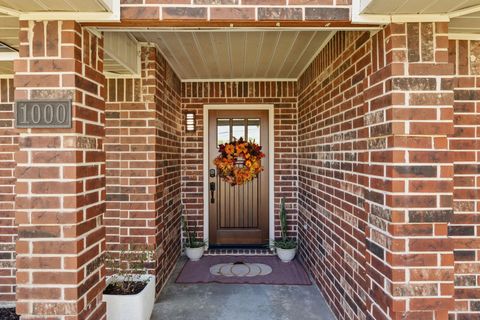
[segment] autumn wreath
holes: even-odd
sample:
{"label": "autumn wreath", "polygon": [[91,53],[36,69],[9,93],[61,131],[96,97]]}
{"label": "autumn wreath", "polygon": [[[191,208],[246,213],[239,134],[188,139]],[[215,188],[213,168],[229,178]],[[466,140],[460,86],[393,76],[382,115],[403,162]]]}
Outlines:
{"label": "autumn wreath", "polygon": [[253,142],[247,142],[241,138],[219,146],[219,150],[220,154],[215,158],[214,163],[218,170],[218,174],[228,183],[233,186],[237,185],[241,185],[256,178],[261,171],[263,171],[263,167],[260,160],[266,156],[261,150],[261,146]]}

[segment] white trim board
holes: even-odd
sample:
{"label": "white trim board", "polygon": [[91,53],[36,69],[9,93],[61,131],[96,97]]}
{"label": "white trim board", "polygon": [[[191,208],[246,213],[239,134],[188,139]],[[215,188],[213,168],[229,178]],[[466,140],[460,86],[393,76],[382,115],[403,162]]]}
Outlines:
{"label": "white trim board", "polygon": [[0,6],[0,13],[2,13],[11,16],[18,17],[23,13],[19,11],[14,9],[9,8],[4,6]]}
{"label": "white trim board", "polygon": [[361,31],[378,30],[382,28],[379,26],[371,25],[369,26],[359,26],[337,27],[304,27],[300,26],[296,27],[237,27],[239,26],[231,27],[207,27],[203,26],[195,27],[119,27],[105,26],[97,27],[100,31],[109,32],[160,32],[164,33],[169,32],[176,32],[174,33],[183,32],[267,32],[290,31]]}
{"label": "white trim board", "polygon": [[19,53],[17,52],[1,52],[0,55],[0,61],[14,61],[14,60],[19,58]]}
{"label": "white trim board", "polygon": [[120,21],[120,0],[99,0],[106,9],[111,11],[104,12],[72,12],[56,11],[34,12],[22,12],[14,10],[10,10],[4,7],[0,7],[0,12],[17,17],[21,20],[42,20],[46,21],[53,20],[73,20],[79,22],[116,22]]}
{"label": "white trim board", "polygon": [[201,79],[193,78],[191,79],[180,79],[182,83],[183,82],[189,83],[190,82],[295,82],[299,79],[295,78],[209,78]]}
{"label": "white trim board", "polygon": [[268,160],[269,166],[269,188],[268,192],[269,196],[269,240],[274,238],[275,227],[274,220],[274,154],[274,104],[204,104],[203,109],[203,140],[204,150],[203,157],[204,201],[204,241],[207,242],[207,247],[208,249],[209,233],[209,178],[208,174],[209,160],[209,140],[208,142],[209,114],[210,110],[268,110],[269,126],[269,156]]}
{"label": "white trim board", "polygon": [[468,40],[479,41],[480,39],[480,34],[468,33],[449,33],[448,35],[448,39],[453,40]]}
{"label": "white trim board", "polygon": [[480,10],[480,5],[476,5],[476,6],[466,8],[454,11],[449,14],[450,18],[460,17],[463,16],[468,15],[472,13],[479,12]]}
{"label": "white trim board", "polygon": [[[358,23],[377,24],[402,23],[415,22],[448,22],[453,18],[463,16],[472,13],[480,11],[480,5],[464,9],[456,10],[451,12],[439,13],[408,14],[362,14],[362,10],[365,8],[365,4],[362,5],[362,0],[352,0],[352,7],[351,16],[352,24]],[[387,0],[392,1],[394,0]]]}
{"label": "white trim board", "polygon": [[129,73],[122,74],[105,71],[104,70],[104,74],[107,79],[141,79],[141,75],[137,74],[127,74]]}
{"label": "white trim board", "polygon": [[79,22],[120,22],[120,13],[102,12],[47,12],[49,13],[42,12],[37,13],[23,13],[19,16],[19,20],[24,20],[28,21],[31,20],[35,21],[39,20],[43,21],[60,20],[73,20]]}

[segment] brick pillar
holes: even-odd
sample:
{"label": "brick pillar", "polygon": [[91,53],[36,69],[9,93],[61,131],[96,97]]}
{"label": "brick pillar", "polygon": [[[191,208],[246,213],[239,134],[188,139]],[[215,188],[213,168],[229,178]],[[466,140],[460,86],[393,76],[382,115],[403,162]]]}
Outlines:
{"label": "brick pillar", "polygon": [[67,21],[32,22],[21,22],[20,39],[20,57],[15,63],[15,77],[16,99],[72,99],[72,129],[19,129],[19,151],[16,156],[17,164],[16,175],[17,179],[16,216],[19,234],[17,244],[17,311],[25,319],[104,319],[105,304],[101,302],[102,292],[105,285],[104,276],[103,254],[105,245],[105,233],[103,225],[103,216],[105,208],[105,162],[103,149],[104,129],[104,104],[103,41],[92,34],[75,22]]}
{"label": "brick pillar", "polygon": [[479,253],[480,245],[478,239],[480,232],[480,221],[479,217],[480,207],[480,141],[479,137],[480,119],[480,41],[456,40],[451,40],[449,44],[449,60],[455,67],[454,93],[455,97],[454,106],[454,132],[449,139],[449,148],[454,154],[454,214],[448,229],[448,233],[454,243],[455,273],[455,308],[451,313],[451,319],[463,320],[480,318],[480,296],[479,292],[480,280],[480,257]]}
{"label": "brick pillar", "polygon": [[447,136],[453,132],[453,92],[451,82],[453,67],[448,61],[447,25],[442,23],[391,24],[374,36],[372,46],[372,73],[366,81],[365,104],[365,122],[368,127],[368,156],[366,170],[366,207],[369,217],[367,232],[367,266],[369,281],[371,304],[368,312],[376,319],[447,319],[449,310],[453,309],[453,251],[452,242],[447,235],[447,227],[452,215],[453,169],[452,155],[449,151]]}
{"label": "brick pillar", "polygon": [[180,104],[180,82],[159,52],[152,46],[143,46],[141,52],[141,78],[114,78],[107,81],[108,97],[106,107],[106,141],[105,145],[107,161],[107,208],[105,218],[107,237],[107,251],[113,256],[119,256],[121,251],[134,251],[153,248],[157,254],[157,260],[148,264],[149,271],[157,277],[157,294],[161,290],[172,271],[180,252],[180,146],[182,118]]}
{"label": "brick pillar", "polygon": [[15,192],[14,188],[15,184],[15,162],[14,155],[18,148],[17,135],[14,130],[13,111],[14,89],[12,78],[2,78],[0,81],[0,305],[14,305],[15,295],[15,243],[17,230],[15,224]]}

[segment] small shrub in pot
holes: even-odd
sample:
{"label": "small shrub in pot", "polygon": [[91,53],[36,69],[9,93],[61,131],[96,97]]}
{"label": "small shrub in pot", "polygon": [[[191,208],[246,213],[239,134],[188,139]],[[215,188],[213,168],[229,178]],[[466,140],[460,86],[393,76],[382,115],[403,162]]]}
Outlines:
{"label": "small shrub in pot", "polygon": [[287,218],[285,204],[285,200],[283,197],[281,200],[280,216],[281,232],[281,238],[275,239],[273,243],[277,253],[277,256],[284,262],[289,262],[294,259],[296,254],[297,248],[297,243],[295,239],[288,237],[288,231]]}
{"label": "small shrub in pot", "polygon": [[185,253],[191,261],[198,261],[203,255],[205,248],[206,243],[202,239],[198,239],[197,234],[195,228],[192,230],[190,230],[188,224],[182,215],[182,227],[185,239],[184,245],[185,249]]}

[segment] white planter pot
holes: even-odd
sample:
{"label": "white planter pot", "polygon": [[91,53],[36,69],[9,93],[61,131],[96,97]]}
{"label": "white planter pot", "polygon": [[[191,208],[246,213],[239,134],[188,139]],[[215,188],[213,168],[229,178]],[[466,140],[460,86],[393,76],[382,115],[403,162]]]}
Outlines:
{"label": "white planter pot", "polygon": [[[149,320],[151,316],[155,300],[155,276],[149,275],[141,275],[140,280],[148,279],[148,283],[144,289],[140,293],[132,295],[118,295],[104,294],[102,299],[106,302],[107,312],[107,320]],[[111,277],[107,279],[107,285],[112,282],[113,278]],[[121,280],[123,277],[117,277],[115,278]]]}
{"label": "white planter pot", "polygon": [[186,247],[185,250],[185,252],[188,258],[192,261],[198,261],[203,255],[205,247],[194,248],[190,248]]}
{"label": "white planter pot", "polygon": [[296,248],[292,249],[286,249],[276,248],[277,254],[281,261],[284,262],[289,262],[294,259],[297,250]]}

